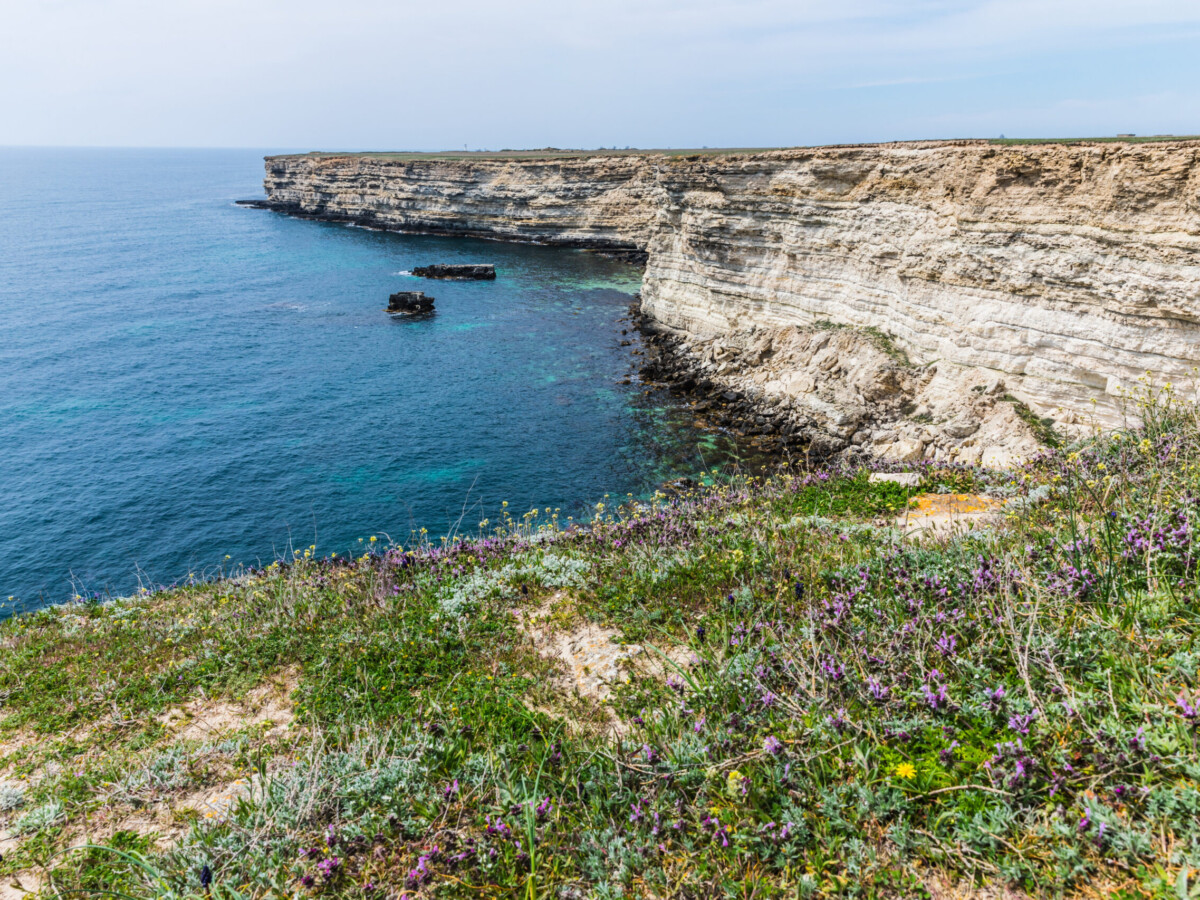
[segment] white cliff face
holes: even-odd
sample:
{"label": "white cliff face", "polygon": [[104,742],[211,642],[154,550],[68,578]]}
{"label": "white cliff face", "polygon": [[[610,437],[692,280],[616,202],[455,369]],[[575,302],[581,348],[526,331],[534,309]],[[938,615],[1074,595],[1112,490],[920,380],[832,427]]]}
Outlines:
{"label": "white cliff face", "polygon": [[1184,382],[1200,359],[1200,142],[1003,146],[974,141],[815,149],[698,157],[620,156],[546,160],[419,160],[379,157],[275,157],[267,160],[267,196],[277,207],[326,216],[344,216],[399,229],[444,231],[586,246],[644,249],[648,254],[642,304],[648,315],[701,339],[826,321],[878,328],[920,364],[936,363],[941,375],[963,368],[1002,378],[1009,392],[1061,422],[1119,419],[1116,395],[1149,371],[1157,381]]}
{"label": "white cliff face", "polygon": [[427,160],[382,156],[304,156],[267,157],[265,188],[271,204],[317,217],[342,218],[399,230],[459,234],[597,248],[643,250],[656,214],[659,190],[643,160],[637,157],[507,161],[487,160]]}

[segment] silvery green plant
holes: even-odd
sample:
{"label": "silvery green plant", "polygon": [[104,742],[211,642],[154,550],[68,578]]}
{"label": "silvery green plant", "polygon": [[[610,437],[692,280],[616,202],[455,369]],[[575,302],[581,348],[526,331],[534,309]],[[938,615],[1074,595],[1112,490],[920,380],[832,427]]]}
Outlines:
{"label": "silvery green plant", "polygon": [[64,814],[64,807],[60,800],[53,800],[31,810],[16,820],[11,829],[12,834],[18,836],[38,833],[52,826],[61,820]]}

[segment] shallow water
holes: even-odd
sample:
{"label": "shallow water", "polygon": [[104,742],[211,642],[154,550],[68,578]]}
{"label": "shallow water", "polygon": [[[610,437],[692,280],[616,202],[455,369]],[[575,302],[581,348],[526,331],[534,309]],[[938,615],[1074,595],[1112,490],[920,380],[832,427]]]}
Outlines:
{"label": "shallow water", "polygon": [[[738,451],[726,438],[690,428],[691,417],[666,395],[621,382],[636,364],[625,314],[641,275],[636,268],[586,252],[450,238],[397,235],[309,221],[234,206],[234,199],[261,196],[262,153],[247,151],[2,150],[0,154],[0,427],[0,598],[14,596],[10,608],[27,608],[95,591],[119,592],[262,562],[315,543],[319,552],[344,552],[372,533],[402,539],[423,526],[434,536],[496,518],[503,500],[514,510],[551,507],[578,517],[606,493],[644,495],[666,480],[732,462]],[[428,282],[401,274],[422,263],[495,262],[496,282]],[[382,311],[390,291],[420,289],[436,297],[437,314],[419,321],[392,319]]]}

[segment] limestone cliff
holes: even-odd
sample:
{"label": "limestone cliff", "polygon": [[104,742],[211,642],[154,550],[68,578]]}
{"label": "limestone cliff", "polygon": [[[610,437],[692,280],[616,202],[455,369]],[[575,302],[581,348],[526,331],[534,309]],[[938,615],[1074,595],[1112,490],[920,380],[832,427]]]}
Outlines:
{"label": "limestone cliff", "polygon": [[387,227],[646,252],[643,310],[657,320],[701,339],[830,321],[880,329],[919,364],[982,370],[1043,414],[1068,422],[1098,412],[1102,421],[1116,421],[1115,396],[1148,370],[1159,381],[1184,381],[1200,360],[1200,142],[1005,145],[966,141],[800,149],[749,154],[686,156],[616,154],[554,159],[420,159],[398,155],[310,155],[267,158],[265,188],[272,208]]}

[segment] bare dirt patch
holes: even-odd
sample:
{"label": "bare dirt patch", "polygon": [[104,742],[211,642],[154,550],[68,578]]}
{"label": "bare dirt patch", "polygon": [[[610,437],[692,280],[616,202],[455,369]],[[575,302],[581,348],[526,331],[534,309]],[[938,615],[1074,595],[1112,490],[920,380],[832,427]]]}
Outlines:
{"label": "bare dirt patch", "polygon": [[978,886],[968,882],[954,882],[942,877],[935,876],[924,881],[924,886],[929,893],[931,900],[1031,900],[1027,893],[1002,884]]}
{"label": "bare dirt patch", "polygon": [[41,875],[34,871],[26,870],[9,875],[0,877],[0,900],[22,900],[35,894],[44,886],[44,881]]}
{"label": "bare dirt patch", "polygon": [[176,740],[209,740],[217,736],[249,727],[265,726],[268,737],[281,735],[295,718],[290,697],[298,681],[298,673],[294,668],[281,672],[264,684],[251,690],[240,702],[202,698],[170,710],[157,718],[171,732]]}
{"label": "bare dirt patch", "polygon": [[38,744],[41,739],[31,733],[22,730],[11,734],[0,740],[0,773],[8,773],[16,761],[15,757],[23,755],[23,751]]}
{"label": "bare dirt patch", "polygon": [[[560,690],[597,703],[605,703],[616,687],[629,681],[632,673],[664,677],[676,668],[690,665],[690,653],[684,648],[670,648],[665,651],[636,644],[623,643],[618,629],[590,622],[582,623],[573,620],[573,602],[565,592],[558,592],[534,611],[514,610],[520,628],[531,640],[538,655],[558,662],[560,674],[556,685]],[[613,726],[620,729],[621,725],[610,710]]]}

